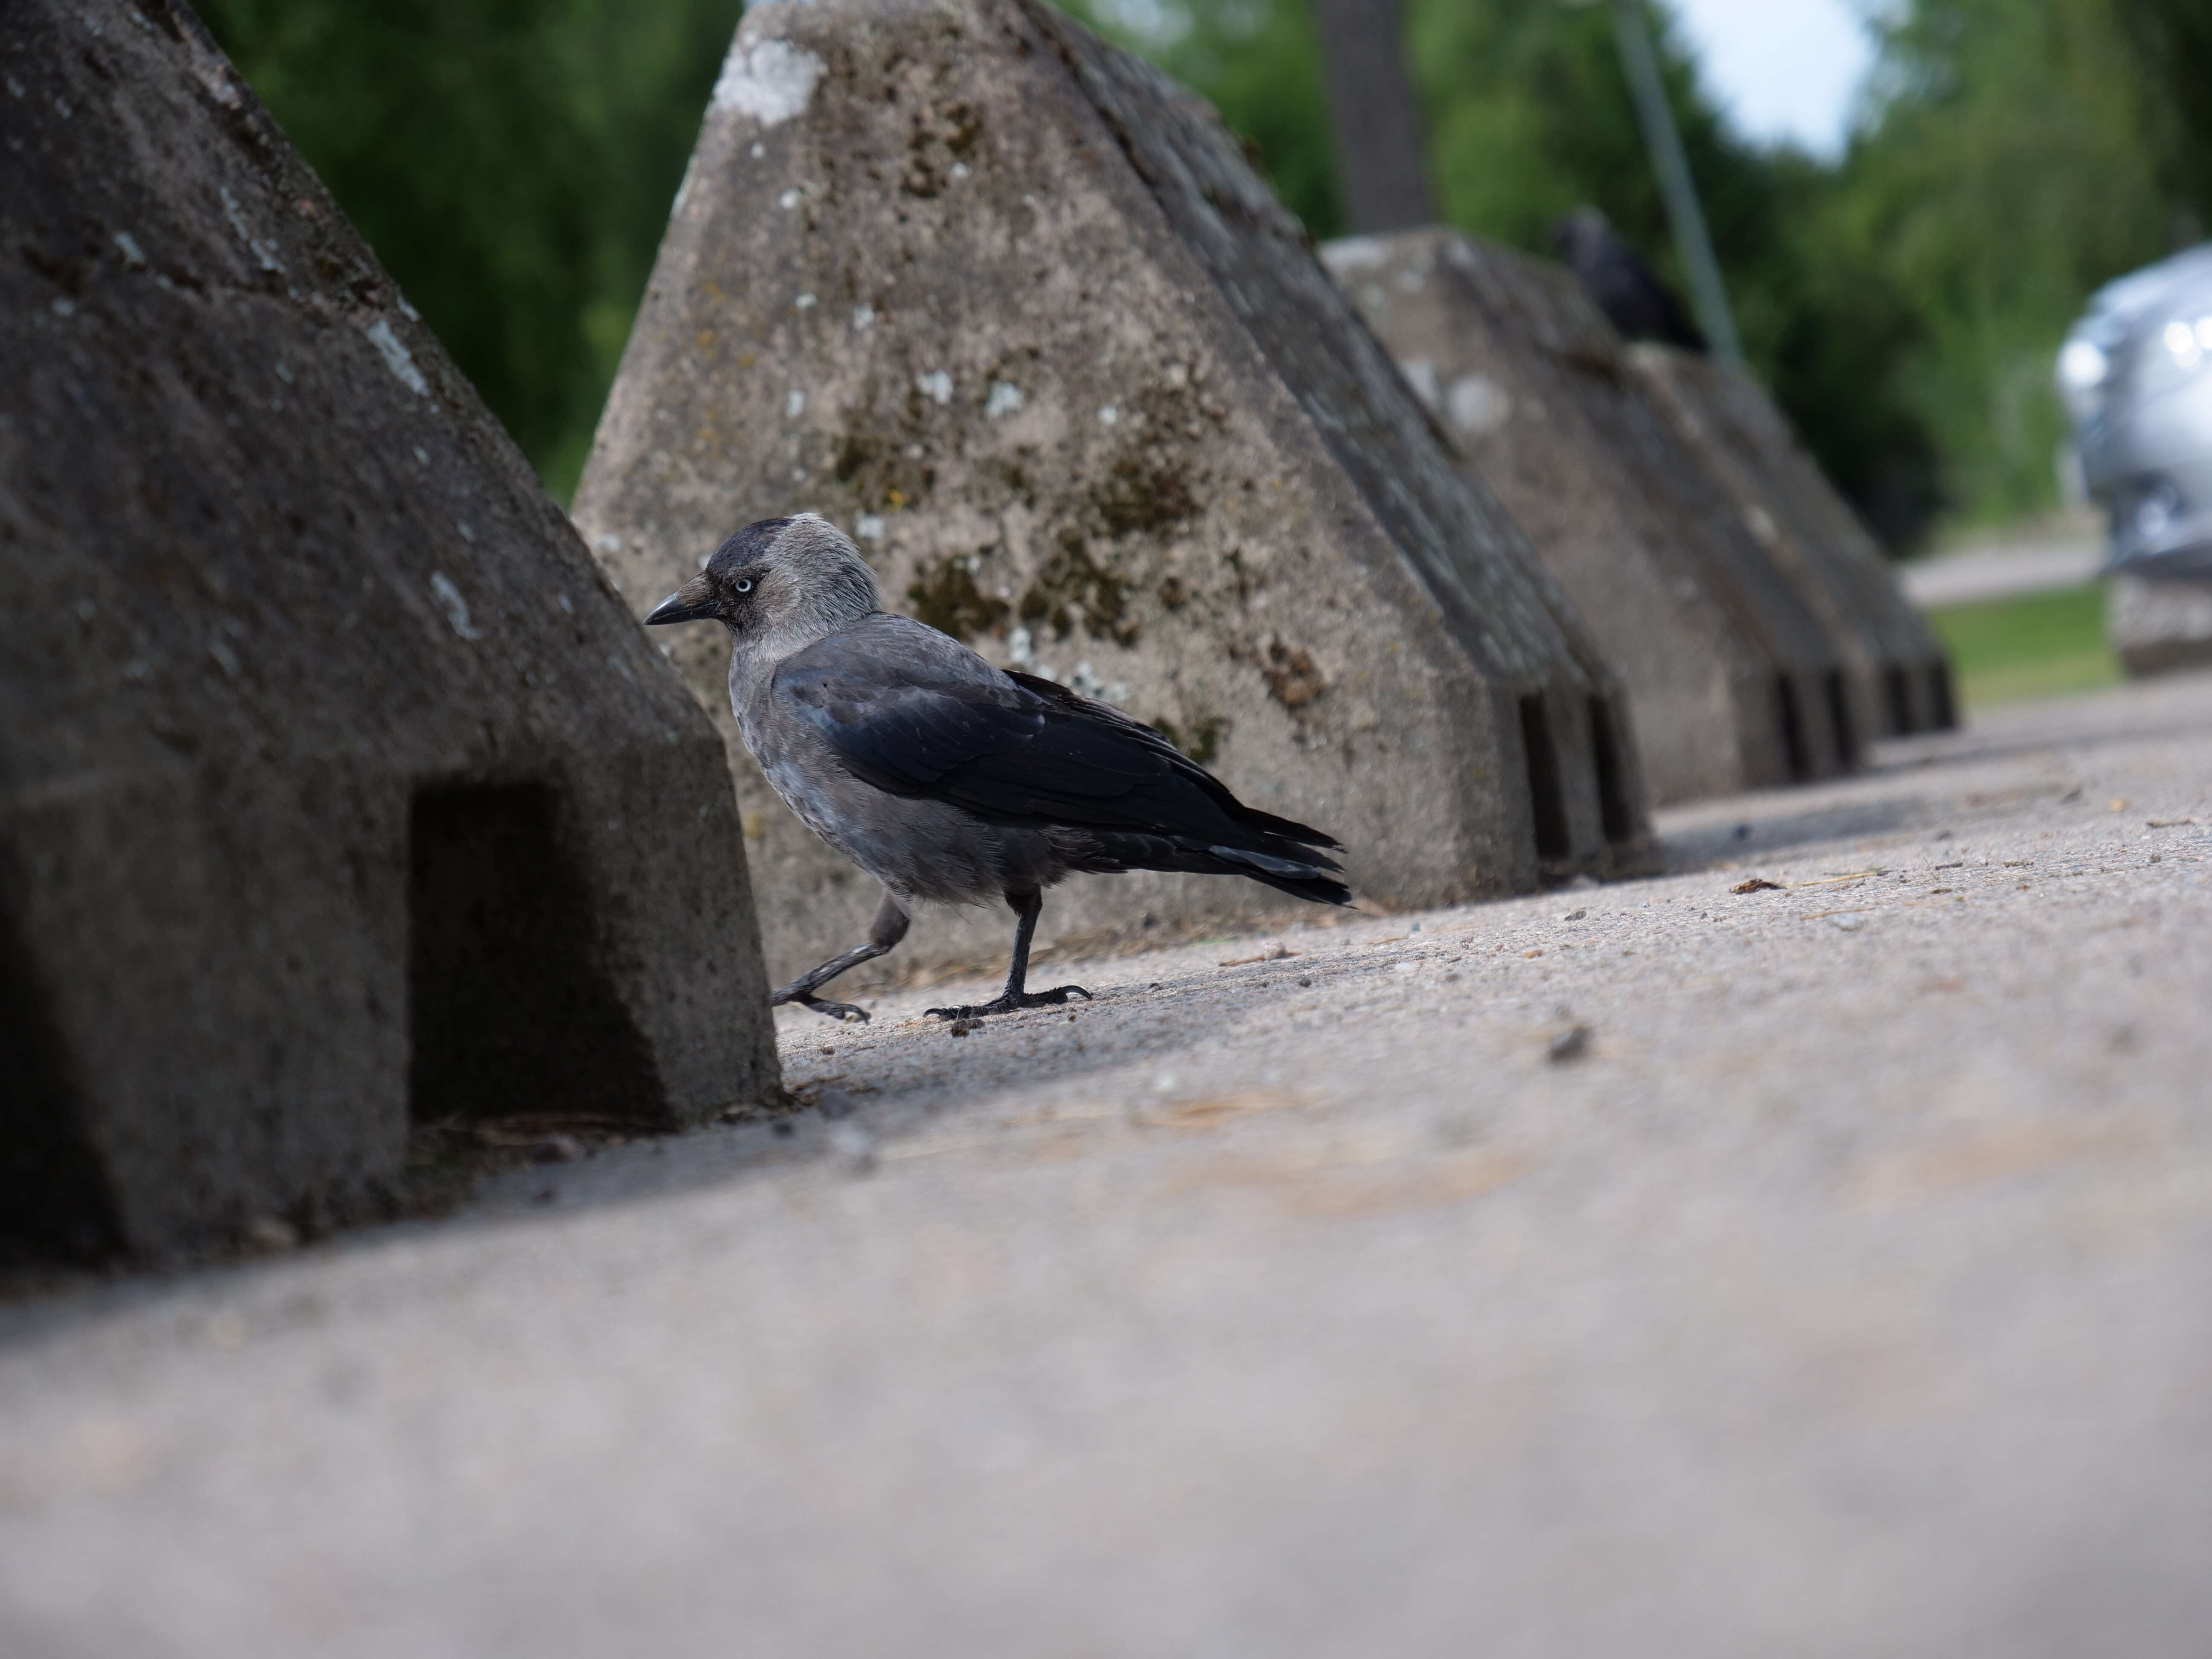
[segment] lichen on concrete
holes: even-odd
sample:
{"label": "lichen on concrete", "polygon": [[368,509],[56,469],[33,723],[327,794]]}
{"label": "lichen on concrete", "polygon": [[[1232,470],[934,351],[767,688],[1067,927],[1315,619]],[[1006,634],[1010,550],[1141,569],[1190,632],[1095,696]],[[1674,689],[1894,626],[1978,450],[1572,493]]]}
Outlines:
{"label": "lichen on concrete", "polygon": [[908,614],[957,639],[969,642],[1002,631],[1012,610],[1006,600],[982,592],[977,586],[973,565],[968,559],[954,556],[921,565],[906,592]]}
{"label": "lichen on concrete", "polygon": [[1091,639],[1109,639],[1118,645],[1134,646],[1139,636],[1139,626],[1127,611],[1128,581],[1092,556],[1091,544],[1079,530],[1069,526],[1059,532],[1054,550],[1044,558],[1018,600],[1018,613],[1024,623],[1049,625],[1056,639],[1064,639],[1079,626]]}

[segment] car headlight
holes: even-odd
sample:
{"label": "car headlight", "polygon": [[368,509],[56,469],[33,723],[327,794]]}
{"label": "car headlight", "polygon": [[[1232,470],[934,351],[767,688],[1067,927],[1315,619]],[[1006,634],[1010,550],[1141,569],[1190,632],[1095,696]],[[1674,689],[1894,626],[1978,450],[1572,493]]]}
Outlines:
{"label": "car headlight", "polygon": [[2133,364],[2134,392],[2139,397],[2155,398],[2177,392],[2197,382],[2212,360],[2212,308],[2199,309],[2206,301],[2198,296],[2187,315],[2170,316],[2166,321],[2148,326],[2139,337]]}
{"label": "car headlight", "polygon": [[2194,371],[2212,351],[2212,313],[2193,319],[2176,319],[2167,323],[2162,331],[2162,343],[2176,366],[2185,371]]}
{"label": "car headlight", "polygon": [[2062,389],[2070,393],[2087,393],[2102,384],[2109,370],[2109,361],[2105,351],[2094,343],[2085,339],[2069,340],[2060,353],[2056,368]]}
{"label": "car headlight", "polygon": [[2110,357],[2102,346],[2087,337],[2068,339],[2057,356],[2055,376],[2061,398],[2077,428],[2087,424],[2099,412],[2112,367]]}

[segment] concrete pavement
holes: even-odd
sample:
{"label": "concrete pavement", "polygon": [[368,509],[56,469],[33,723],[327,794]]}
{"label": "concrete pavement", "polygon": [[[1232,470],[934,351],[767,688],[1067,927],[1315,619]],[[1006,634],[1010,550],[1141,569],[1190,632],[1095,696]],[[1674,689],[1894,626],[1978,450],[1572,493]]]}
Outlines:
{"label": "concrete pavement", "polygon": [[966,986],[886,993],[869,1028],[785,1018],[785,1075],[815,1105],[795,1118],[635,1144],[499,1176],[463,1212],[237,1267],[55,1295],[0,1310],[0,1650],[12,1656],[1126,1655],[2183,1655],[2202,1651],[2212,1590],[2212,678],[1997,711],[1968,731],[1884,746],[1870,776],[1667,813],[1667,876],[1047,969],[1099,996],[956,1036],[909,1017]]}

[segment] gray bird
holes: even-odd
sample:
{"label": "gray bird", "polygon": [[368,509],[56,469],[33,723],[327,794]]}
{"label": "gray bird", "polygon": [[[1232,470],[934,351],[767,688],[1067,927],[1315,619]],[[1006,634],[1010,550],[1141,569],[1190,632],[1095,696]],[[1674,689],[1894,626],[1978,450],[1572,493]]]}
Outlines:
{"label": "gray bird", "polygon": [[649,615],[648,625],[717,620],[731,636],[730,698],[744,742],[773,787],[811,830],[882,883],[885,891],[866,942],[838,955],[774,994],[773,1004],[797,1003],[836,1018],[866,1020],[865,1011],[814,995],[831,978],[893,949],[907,933],[912,903],[1005,901],[1018,919],[1005,992],[990,1004],[925,1011],[930,1017],[971,1018],[1091,996],[1078,985],[1032,993],[1024,981],[1043,891],[1069,874],[1143,869],[1241,875],[1310,900],[1345,905],[1351,895],[1323,848],[1342,849],[1323,832],[1250,808],[1150,727],[1047,679],[997,668],[957,641],[917,620],[882,611],[872,574],[851,542],[827,520],[809,514],[755,522],[730,538],[696,575]]}

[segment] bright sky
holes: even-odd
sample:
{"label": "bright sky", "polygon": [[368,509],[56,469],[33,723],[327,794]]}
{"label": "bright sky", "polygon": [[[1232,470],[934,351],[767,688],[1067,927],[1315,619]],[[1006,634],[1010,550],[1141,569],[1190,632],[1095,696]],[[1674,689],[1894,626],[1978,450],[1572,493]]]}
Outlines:
{"label": "bright sky", "polygon": [[1853,98],[1872,60],[1871,41],[1861,21],[1862,4],[1851,0],[1668,0],[1680,19],[1682,34],[1700,59],[1705,86],[1747,136],[1766,140],[1790,138],[1825,158],[1841,152]]}

